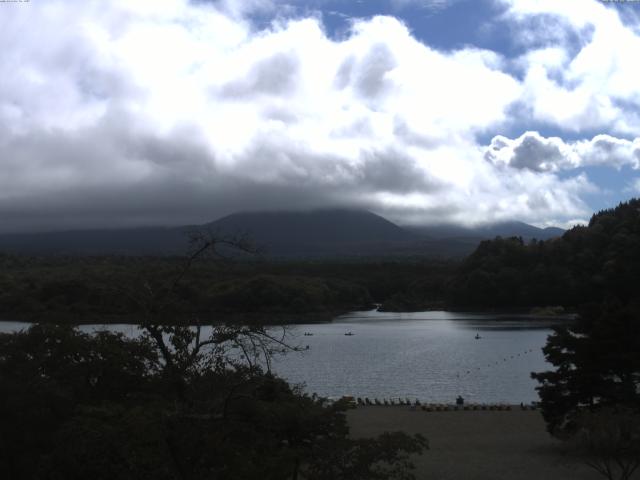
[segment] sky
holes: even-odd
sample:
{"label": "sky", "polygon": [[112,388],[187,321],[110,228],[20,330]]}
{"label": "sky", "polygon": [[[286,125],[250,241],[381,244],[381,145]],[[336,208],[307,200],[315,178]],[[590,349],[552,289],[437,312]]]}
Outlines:
{"label": "sky", "polygon": [[594,0],[140,0],[25,0],[0,3],[0,232],[204,223],[237,211],[306,209],[343,207],[368,209],[400,224],[480,224],[511,220],[565,227],[587,221],[592,213],[640,194],[640,2],[607,2]]}

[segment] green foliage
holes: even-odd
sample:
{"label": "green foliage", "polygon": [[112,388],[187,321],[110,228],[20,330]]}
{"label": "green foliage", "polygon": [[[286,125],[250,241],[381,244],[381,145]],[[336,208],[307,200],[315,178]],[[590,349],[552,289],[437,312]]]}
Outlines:
{"label": "green foliage", "polygon": [[397,433],[386,433],[375,439],[360,439],[356,440],[338,439],[336,443],[333,439],[323,439],[319,446],[316,459],[305,472],[304,477],[313,480],[387,480],[391,479],[408,480],[412,478],[411,469],[410,454],[420,454],[428,445],[426,439],[419,435],[412,437]]}
{"label": "green foliage", "polygon": [[321,314],[326,317],[346,311],[369,308],[373,302],[393,304],[400,298],[409,299],[411,309],[440,305],[445,297],[445,286],[456,265],[449,262],[413,259],[394,262],[365,259],[361,261],[276,262],[256,261],[216,262],[203,259],[191,268],[188,277],[169,293],[166,279],[172,278],[182,261],[178,258],[126,257],[43,257],[37,258],[0,255],[0,316],[14,320],[20,319],[41,322],[95,323],[138,322],[145,313],[139,300],[142,292],[150,290],[159,296],[165,294],[164,321],[171,322],[177,318],[188,319],[198,316],[204,318],[221,313],[232,314],[251,313],[263,315],[294,314],[293,319],[300,318],[298,314]]}
{"label": "green foliage", "polygon": [[583,451],[586,456],[586,463],[603,476],[609,480],[629,480],[633,474],[640,466],[640,414],[636,411],[626,408],[610,407],[594,412],[590,411],[584,412],[577,418],[578,430],[575,438],[578,445]]}
{"label": "green foliage", "polygon": [[126,340],[122,335],[104,332],[94,336],[83,334],[69,327],[35,325],[27,332],[0,335],[0,421],[3,433],[0,442],[2,461],[9,478],[27,478],[38,473],[43,464],[33,459],[50,452],[57,443],[58,430],[74,418],[80,405],[97,405],[104,402],[115,402],[124,406],[131,404],[137,396],[143,396],[153,389],[154,379],[159,371],[159,359],[150,343],[145,338],[134,341]]}
{"label": "green foliage", "polygon": [[0,461],[6,479],[68,479],[72,478],[121,479],[244,479],[413,478],[407,455],[423,451],[425,439],[396,434],[370,440],[350,440],[342,404],[328,405],[324,400],[307,395],[256,366],[226,357],[227,346],[241,341],[245,335],[259,335],[260,329],[220,327],[210,338],[209,350],[194,335],[194,330],[184,327],[161,327],[164,346],[170,349],[168,356],[160,347],[150,325],[150,335],[132,339],[113,333],[84,334],[68,326],[35,325],[25,332],[0,335]]}
{"label": "green foliage", "polygon": [[219,311],[272,312],[291,312],[296,313],[319,312],[331,307],[335,309],[358,305],[365,307],[372,303],[370,296],[364,288],[344,281],[315,278],[290,276],[260,275],[245,279],[233,280],[214,284],[207,295],[212,308]]}
{"label": "green foliage", "polygon": [[578,323],[569,327],[556,329],[555,333],[549,337],[547,344],[543,349],[546,359],[555,367],[554,371],[531,374],[540,384],[538,389],[541,400],[542,412],[550,432],[559,435],[575,433],[578,427],[577,419],[585,410],[594,411],[606,407],[623,406],[640,411],[640,313],[639,305],[630,304],[625,306],[616,305],[583,307]]}
{"label": "green foliage", "polygon": [[[218,264],[196,269],[194,261],[219,246],[250,252],[245,241],[196,233],[192,251],[183,259],[170,262],[140,259],[128,260],[124,267],[113,259],[105,259],[105,271],[96,270],[96,260],[71,264],[4,257],[4,306],[20,304],[5,300],[22,287],[39,294],[35,310],[71,311],[81,304],[80,311],[103,312],[114,302],[113,311],[128,311],[137,315],[143,335],[135,338],[104,332],[89,336],[69,326],[35,325],[25,332],[0,335],[0,462],[10,479],[68,479],[72,478],[123,479],[341,479],[413,479],[408,455],[422,452],[427,442],[421,437],[397,433],[370,440],[350,440],[342,403],[332,404],[304,393],[270,374],[270,360],[273,352],[296,350],[258,324],[215,323],[208,338],[203,338],[197,314],[201,308],[286,309],[296,311],[370,301],[367,290],[343,280],[267,275],[224,278],[213,282],[211,272]],[[47,275],[20,277],[20,269],[26,267],[28,274],[43,268]],[[195,314],[188,322],[178,320],[177,312]],[[51,275],[51,269],[60,271],[61,275]],[[152,275],[144,269],[152,265]]]}

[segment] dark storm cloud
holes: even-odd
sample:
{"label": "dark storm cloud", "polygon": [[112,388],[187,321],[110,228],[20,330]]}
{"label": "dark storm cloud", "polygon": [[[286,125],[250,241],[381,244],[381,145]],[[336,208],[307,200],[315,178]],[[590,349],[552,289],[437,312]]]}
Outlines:
{"label": "dark storm cloud", "polygon": [[383,152],[372,152],[364,154],[362,167],[354,169],[353,174],[361,188],[377,191],[404,194],[408,194],[416,192],[423,193],[433,193],[442,187],[437,181],[429,177],[424,170],[418,167],[413,159],[399,151],[391,149]]}
{"label": "dark storm cloud", "polygon": [[614,137],[607,135],[598,135],[589,140],[583,140],[572,142],[565,142],[557,137],[546,138],[535,132],[525,132],[521,137],[512,140],[502,136],[495,137],[485,152],[485,160],[497,166],[508,166],[515,169],[525,169],[537,172],[552,172],[580,167],[601,165],[619,168],[626,165],[636,169],[640,168],[640,142],[639,138],[633,141]]}
{"label": "dark storm cloud", "polygon": [[131,129],[123,117],[107,117],[93,127],[72,132],[56,131],[32,131],[29,136],[2,138],[3,150],[7,155],[0,168],[4,173],[0,185],[3,194],[0,209],[4,231],[43,229],[91,228],[105,226],[116,226],[201,223],[238,210],[305,208],[342,205],[362,205],[362,195],[383,191],[403,193],[420,190],[427,192],[433,188],[411,158],[393,151],[367,153],[357,165],[343,158],[327,158],[302,147],[296,148],[267,139],[257,139],[231,170],[222,167],[193,129],[187,126],[173,130],[164,136],[141,129]]}
{"label": "dark storm cloud", "polygon": [[510,165],[515,168],[526,168],[535,171],[546,171],[561,163],[564,159],[559,147],[555,144],[542,142],[536,137],[530,135],[524,137],[520,143],[514,150],[514,155]]}
{"label": "dark storm cloud", "polygon": [[[264,138],[258,137],[237,161],[243,178],[249,177],[257,184],[277,184],[281,189],[288,190],[291,185],[305,186],[307,192],[314,192],[314,198],[327,197],[324,203],[329,202],[340,188],[348,193],[340,195],[343,201],[353,202],[364,194],[379,192],[389,192],[401,194],[416,192],[431,193],[440,188],[437,181],[429,177],[427,173],[417,165],[414,159],[396,149],[373,150],[363,152],[356,161],[339,155],[319,154],[302,144],[288,143],[272,138]],[[253,171],[253,175],[246,174]]]}

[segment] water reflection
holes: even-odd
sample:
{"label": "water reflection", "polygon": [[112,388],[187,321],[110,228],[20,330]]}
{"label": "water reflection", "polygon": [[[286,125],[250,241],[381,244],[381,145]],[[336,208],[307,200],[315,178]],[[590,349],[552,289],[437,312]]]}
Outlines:
{"label": "water reflection", "polygon": [[[338,316],[332,323],[295,325],[288,328],[288,342],[302,347],[303,351],[276,357],[273,364],[274,370],[289,381],[304,384],[307,391],[330,397],[345,395],[375,398],[409,398],[424,401],[452,403],[459,394],[472,402],[500,402],[517,403],[537,400],[534,383],[529,372],[549,369],[540,350],[553,326],[568,322],[569,318],[536,318],[524,315],[495,315],[453,312],[424,312],[398,313],[367,311]],[[86,325],[79,328],[86,332],[106,329],[134,337],[141,333],[135,325]],[[14,331],[27,328],[30,324],[18,322],[0,322],[0,331]],[[203,335],[210,333],[210,329],[203,329]]]}
{"label": "water reflection", "polygon": [[[275,370],[290,381],[304,383],[308,391],[327,396],[351,395],[384,398],[417,398],[423,401],[452,402],[458,394],[471,401],[520,403],[537,400],[534,381],[530,377],[530,372],[549,369],[540,350],[552,328],[571,319],[536,318],[524,315],[495,315],[449,312],[430,312],[394,313],[370,311],[353,313],[337,317],[332,324],[295,325],[291,330],[292,340],[309,349],[302,354],[288,355],[275,361]],[[477,332],[482,332],[480,339],[476,339]],[[353,336],[345,336],[346,332],[353,332]]]}

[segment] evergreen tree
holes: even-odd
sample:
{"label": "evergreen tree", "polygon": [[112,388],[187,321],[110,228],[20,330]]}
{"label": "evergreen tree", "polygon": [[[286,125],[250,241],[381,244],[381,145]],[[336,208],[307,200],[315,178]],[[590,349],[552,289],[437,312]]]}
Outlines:
{"label": "evergreen tree", "polygon": [[615,303],[602,306],[593,305],[584,307],[577,323],[569,327],[557,328],[549,338],[543,350],[547,360],[557,368],[553,371],[533,373],[532,377],[541,383],[537,388],[541,399],[542,413],[552,434],[574,433],[578,426],[577,418],[586,410],[595,411],[604,407],[617,406],[640,410],[640,323],[640,307],[630,304],[625,306]]}

